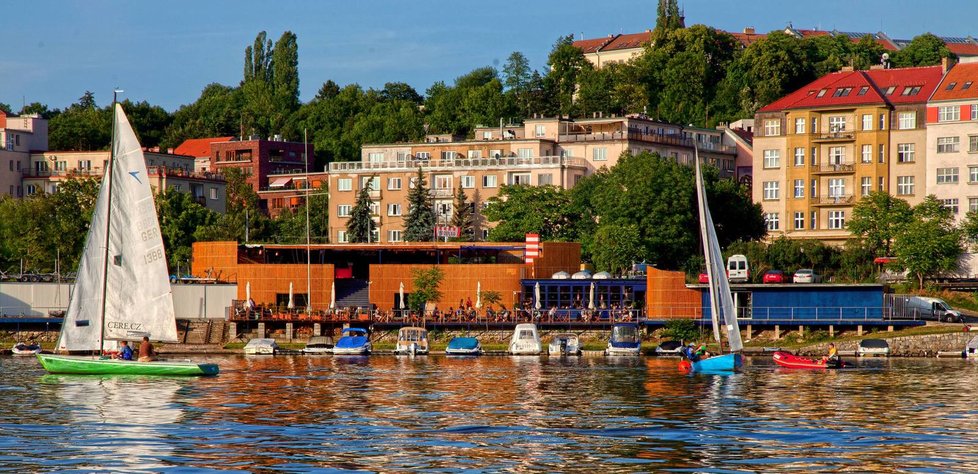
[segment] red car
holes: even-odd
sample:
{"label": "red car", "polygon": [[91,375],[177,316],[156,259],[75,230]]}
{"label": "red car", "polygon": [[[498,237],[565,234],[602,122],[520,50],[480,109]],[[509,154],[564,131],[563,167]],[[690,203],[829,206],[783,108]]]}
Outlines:
{"label": "red car", "polygon": [[704,284],[709,283],[708,273],[702,272],[704,273],[700,273],[698,279],[699,283]]}
{"label": "red car", "polygon": [[779,270],[769,270],[763,274],[762,280],[764,284],[771,283],[785,283],[785,276],[783,271]]}

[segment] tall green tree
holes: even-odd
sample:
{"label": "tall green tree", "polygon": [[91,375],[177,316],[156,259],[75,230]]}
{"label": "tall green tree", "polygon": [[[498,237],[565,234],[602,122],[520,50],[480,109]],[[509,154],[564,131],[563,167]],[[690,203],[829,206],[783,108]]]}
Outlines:
{"label": "tall green tree", "polygon": [[955,227],[952,213],[934,196],[930,195],[922,202],[913,208],[912,219],[904,225],[896,236],[893,247],[894,254],[898,257],[900,265],[917,277],[918,284],[922,289],[924,278],[941,272],[949,272],[957,269],[959,257],[962,251],[961,232]]}
{"label": "tall green tree", "polygon": [[440,301],[442,294],[440,289],[440,285],[444,278],[444,272],[438,267],[433,266],[429,268],[416,268],[412,269],[412,275],[413,291],[410,296],[409,301],[412,308],[416,310],[419,314],[425,314],[425,310],[427,303]]}
{"label": "tall green tree", "polygon": [[573,36],[568,35],[558,39],[548,57],[548,71],[544,80],[544,85],[553,99],[555,110],[550,112],[565,115],[571,115],[574,111],[574,96],[579,76],[584,71],[593,69],[592,65],[584,56],[582,51],[573,45]]}
{"label": "tall green tree", "polygon": [[607,224],[599,227],[595,239],[595,243],[592,253],[592,259],[599,270],[607,271],[615,275],[620,275],[636,261],[640,261],[644,259],[639,230],[634,224],[623,225],[617,224]]}
{"label": "tall green tree", "polygon": [[52,118],[49,124],[49,147],[56,150],[79,151],[89,151],[107,149],[111,140],[111,116],[107,109],[100,109],[96,106],[94,96],[91,92],[87,91],[78,101],[71,105],[60,114]]}
{"label": "tall green tree", "polygon": [[166,129],[160,145],[165,148],[174,148],[180,145],[185,140],[195,138],[244,135],[242,128],[241,112],[244,105],[244,96],[240,88],[221,85],[216,83],[205,86],[197,100],[191,104],[182,106],[173,114],[171,123]]}
{"label": "tall green tree", "polygon": [[891,59],[895,67],[911,67],[935,65],[940,64],[943,58],[957,59],[957,56],[949,50],[945,42],[935,35],[930,33],[927,33],[914,37],[908,45],[902,49],[893,53]]}
{"label": "tall green tree", "polygon": [[659,0],[657,10],[657,17],[654,32],[654,37],[660,37],[671,31],[685,27],[684,20],[679,9],[678,0]]}
{"label": "tall green tree", "polygon": [[263,31],[257,35],[253,45],[246,47],[245,53],[244,72],[241,87],[244,97],[244,106],[242,112],[242,128],[247,135],[255,134],[262,137],[269,137],[271,130],[272,122],[276,117],[278,113],[275,103],[272,66],[273,48],[271,39],[267,39],[267,33]]}
{"label": "tall green tree", "polygon": [[462,186],[457,186],[453,204],[453,213],[451,219],[451,225],[459,228],[459,236],[457,240],[462,241],[473,241],[475,236],[473,203],[469,202]]}
{"label": "tall green tree", "polygon": [[[292,31],[285,31],[276,42],[273,50],[271,59],[273,95],[276,109],[279,114],[286,115],[295,112],[300,107],[299,96],[298,56],[297,36]],[[274,122],[275,129],[281,128],[285,118],[284,116]]]}
{"label": "tall green tree", "polygon": [[433,205],[430,194],[423,171],[419,166],[414,182],[414,186],[408,192],[408,214],[405,220],[405,228],[404,239],[409,242],[423,242],[432,241],[435,223],[435,217]]}
{"label": "tall green tree", "polygon": [[177,267],[189,269],[189,264],[192,257],[192,245],[195,240],[194,233],[198,228],[215,224],[218,219],[217,214],[196,202],[189,193],[181,192],[167,189],[157,194],[155,201],[162,236],[169,266],[175,272]]}
{"label": "tall green tree", "polygon": [[516,108],[516,112],[519,117],[530,117],[532,113],[531,108],[531,82],[533,78],[533,72],[530,67],[528,59],[521,52],[515,51],[509,56],[506,63],[503,68],[503,85],[505,86],[506,92],[511,98]]}
{"label": "tall green tree", "polygon": [[[320,188],[312,190],[301,206],[294,210],[283,210],[276,219],[277,236],[276,241],[284,243],[300,244],[306,242],[306,234],[308,229],[310,241],[316,243],[327,243],[329,235],[328,222],[328,205],[329,201],[328,190],[328,185],[325,181]],[[306,221],[307,207],[308,205],[309,225],[307,230]]]}
{"label": "tall green tree", "polygon": [[571,216],[567,211],[571,196],[567,190],[554,186],[503,185],[497,196],[490,198],[483,214],[487,220],[496,222],[496,226],[489,231],[489,240],[506,242],[523,241],[526,233],[539,233],[542,241],[557,240],[567,241],[573,239],[574,233]]}
{"label": "tall green tree", "polygon": [[876,257],[891,256],[892,242],[899,233],[902,226],[911,221],[913,214],[911,207],[905,200],[892,196],[888,193],[880,191],[874,191],[857,202],[852,211],[852,216],[847,224],[848,229],[851,233],[864,239],[868,247]]}
{"label": "tall green tree", "polygon": [[371,184],[371,180],[367,180],[365,185],[360,190],[357,197],[356,203],[352,209],[347,225],[348,241],[352,243],[362,243],[371,241],[371,235],[374,225],[371,207],[372,201],[370,198]]}

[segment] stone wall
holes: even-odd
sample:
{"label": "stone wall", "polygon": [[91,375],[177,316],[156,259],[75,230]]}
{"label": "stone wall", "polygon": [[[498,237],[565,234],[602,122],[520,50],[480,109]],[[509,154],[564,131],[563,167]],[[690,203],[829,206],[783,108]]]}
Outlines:
{"label": "stone wall", "polygon": [[[978,337],[978,332],[957,332],[954,333],[896,337],[887,338],[880,337],[888,342],[892,356],[907,357],[936,357],[938,352],[951,351],[964,351],[967,342],[974,337]],[[829,341],[804,347],[798,351],[799,354],[809,356],[820,356],[827,353]],[[855,351],[858,346],[858,341],[844,341],[836,344],[839,351]]]}

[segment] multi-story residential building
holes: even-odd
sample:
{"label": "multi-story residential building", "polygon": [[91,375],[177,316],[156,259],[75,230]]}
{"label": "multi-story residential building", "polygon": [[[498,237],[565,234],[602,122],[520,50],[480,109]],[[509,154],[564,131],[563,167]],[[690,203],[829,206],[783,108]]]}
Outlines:
{"label": "multi-story residential building", "polygon": [[924,189],[927,194],[933,194],[954,212],[956,219],[962,220],[970,210],[978,210],[978,61],[959,63],[950,69],[930,99],[926,111],[927,132],[926,151],[927,155],[926,174]]}
{"label": "multi-story residential building", "polygon": [[211,150],[211,143],[228,142],[235,138],[230,136],[226,137],[218,137],[191,139],[186,140],[171,152],[178,155],[191,156],[195,158],[195,163],[194,170],[198,172],[207,172],[212,171],[211,166],[211,158],[213,154]]}
{"label": "multi-story residential building", "polygon": [[222,141],[214,141],[209,144],[211,153],[209,171],[222,172],[228,168],[239,168],[244,170],[249,183],[256,192],[269,188],[269,174],[276,174],[307,172],[307,149],[309,162],[311,167],[314,154],[312,144],[283,141],[276,136],[272,141],[253,137],[249,139]]}
{"label": "multi-story residential building", "polygon": [[[198,203],[216,212],[224,212],[226,203],[226,185],[222,177],[215,173],[194,172],[194,157],[180,155],[149,152],[144,152],[150,182],[154,190],[167,189],[190,193]],[[74,152],[50,151],[30,154],[20,173],[24,195],[32,195],[39,192],[52,193],[56,192],[60,182],[68,178],[89,176],[101,178],[109,159],[109,151]]]}
{"label": "multi-story residential building", "polygon": [[46,120],[34,115],[11,117],[0,111],[0,163],[0,194],[16,197],[23,196],[22,175],[22,170],[26,168],[31,152],[47,150],[48,144],[48,125]]}
{"label": "multi-story residential building", "polygon": [[753,186],[753,199],[761,203],[770,236],[785,235],[794,238],[813,238],[831,242],[843,242],[849,235],[845,225],[857,200],[875,190],[888,191],[914,204],[922,200],[924,188],[919,185],[925,180],[927,131],[923,120],[927,99],[940,82],[944,67],[929,67],[859,71],[846,70],[826,75],[759,110],[755,118]]}
{"label": "multi-story residential building", "polygon": [[346,242],[346,224],[359,190],[369,185],[378,230],[371,240],[377,242],[403,242],[404,220],[408,213],[407,197],[420,167],[430,188],[439,222],[446,224],[453,211],[453,196],[460,186],[476,209],[477,238],[485,238],[489,228],[478,212],[506,184],[549,185],[571,188],[582,178],[602,168],[614,166],[623,152],[655,152],[685,164],[692,164],[695,142],[704,158],[717,167],[725,177],[733,175],[737,149],[723,130],[688,128],[656,121],[642,115],[629,115],[625,117],[599,117],[583,120],[548,118],[532,118],[517,126],[477,128],[472,139],[431,135],[422,143],[363,145],[361,162],[332,162],[329,167],[330,212],[329,217],[330,238],[335,242]]}

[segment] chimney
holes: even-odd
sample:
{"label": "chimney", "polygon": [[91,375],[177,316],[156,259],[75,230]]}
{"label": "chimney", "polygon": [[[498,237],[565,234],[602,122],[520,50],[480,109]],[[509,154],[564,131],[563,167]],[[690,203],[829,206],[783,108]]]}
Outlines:
{"label": "chimney", "polygon": [[750,26],[743,28],[743,33],[746,34],[755,34],[755,27],[751,26]]}
{"label": "chimney", "polygon": [[941,65],[942,73],[947,73],[949,69],[953,66],[953,63],[950,58],[946,57],[943,57],[941,61]]}
{"label": "chimney", "polygon": [[843,66],[840,70],[840,72],[850,72],[854,71],[854,67],[852,66]]}

